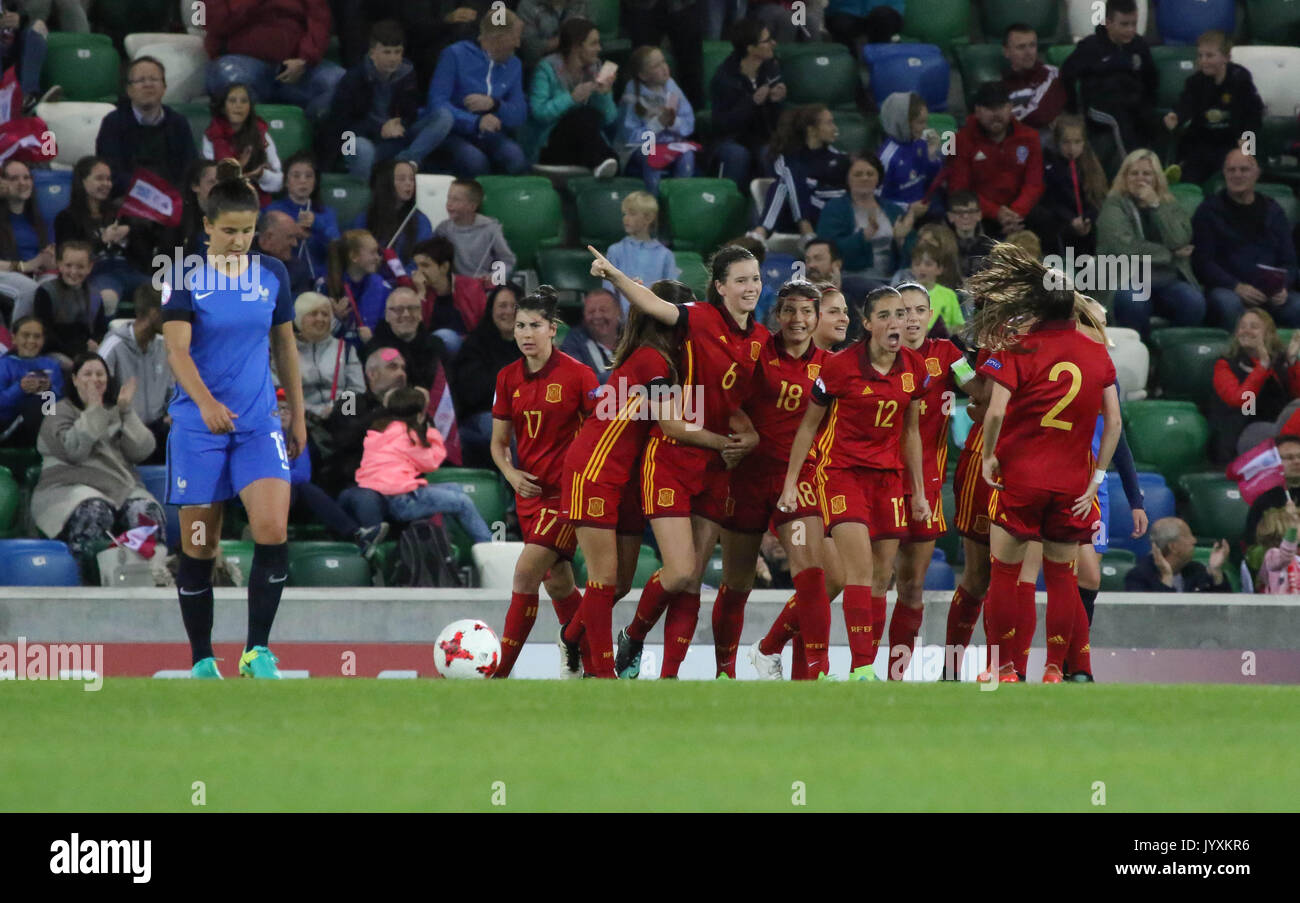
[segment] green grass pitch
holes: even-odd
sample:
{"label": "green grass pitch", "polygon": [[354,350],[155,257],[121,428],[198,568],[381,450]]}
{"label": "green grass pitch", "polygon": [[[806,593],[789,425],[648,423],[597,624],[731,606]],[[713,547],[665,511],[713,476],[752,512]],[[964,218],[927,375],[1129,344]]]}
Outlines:
{"label": "green grass pitch", "polygon": [[[395,681],[323,679],[267,683],[109,679],[98,693],[71,682],[4,682],[5,742],[0,745],[0,811],[789,811],[810,810],[887,811],[1295,811],[1300,808],[1300,688],[1272,686],[1024,685],[983,692],[972,684],[811,684],[736,682]],[[192,804],[201,780],[207,806]]]}

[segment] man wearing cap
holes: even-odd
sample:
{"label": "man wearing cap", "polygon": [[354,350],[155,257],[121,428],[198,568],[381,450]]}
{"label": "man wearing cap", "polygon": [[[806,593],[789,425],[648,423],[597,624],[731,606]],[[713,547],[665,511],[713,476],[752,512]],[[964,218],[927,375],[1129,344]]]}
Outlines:
{"label": "man wearing cap", "polygon": [[974,111],[956,137],[949,192],[968,191],[975,193],[981,210],[985,232],[991,236],[1002,237],[1024,227],[1024,220],[1044,192],[1041,144],[1037,132],[1014,118],[1008,92],[1000,82],[985,82],[977,91],[974,101]]}

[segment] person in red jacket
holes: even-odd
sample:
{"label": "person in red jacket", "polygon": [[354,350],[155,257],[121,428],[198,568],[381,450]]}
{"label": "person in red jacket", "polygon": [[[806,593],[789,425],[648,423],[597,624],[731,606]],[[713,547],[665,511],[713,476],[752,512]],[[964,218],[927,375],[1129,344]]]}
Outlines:
{"label": "person in red jacket", "polygon": [[210,59],[206,79],[208,96],[222,96],[229,85],[239,83],[248,85],[257,103],[291,104],[303,107],[313,121],[328,107],[335,89],[346,70],[324,58],[333,24],[328,0],[208,0],[205,47]]}
{"label": "person in red jacket", "polygon": [[1008,93],[1000,82],[987,82],[980,87],[974,100],[974,111],[956,137],[956,153],[951,165],[950,192],[969,190],[977,195],[984,220],[985,231],[992,236],[1003,236],[1023,228],[1024,219],[1043,194],[1043,171],[1041,145],[1038,135],[1032,128],[1014,119]]}

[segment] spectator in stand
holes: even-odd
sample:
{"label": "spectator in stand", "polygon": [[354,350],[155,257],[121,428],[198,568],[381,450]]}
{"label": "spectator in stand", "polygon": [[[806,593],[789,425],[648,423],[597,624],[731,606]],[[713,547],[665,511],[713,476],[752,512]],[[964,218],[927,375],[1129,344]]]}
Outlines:
{"label": "spectator in stand", "polygon": [[375,163],[393,159],[410,162],[418,171],[430,155],[443,143],[453,126],[452,111],[439,107],[420,117],[420,91],[414,65],[404,57],[405,35],[400,24],[390,18],[375,23],[370,30],[370,49],[367,57],[347,72],[336,89],[330,115],[320,131],[324,139],[317,142],[324,166],[331,167],[347,132],[355,137],[355,149],[346,157],[349,173],[355,178],[369,182]]}
{"label": "spectator in stand", "polygon": [[982,267],[985,259],[995,242],[984,230],[979,199],[972,190],[954,191],[950,196],[947,218],[955,238],[955,249],[961,278],[968,277]]}
{"label": "spectator in stand", "polygon": [[429,220],[416,206],[416,181],[417,169],[414,163],[404,160],[389,160],[375,167],[371,181],[371,200],[366,212],[354,219],[352,229],[366,229],[375,237],[381,248],[393,248],[406,270],[411,269],[413,248],[418,243],[433,236],[433,229]]}
{"label": "spectator in stand", "polygon": [[[41,97],[41,71],[47,51],[46,41],[49,31],[45,20],[48,16],[48,2],[42,14],[24,7],[18,0],[4,0],[0,5],[0,72],[6,72],[11,68],[15,68],[22,94],[21,107],[24,115],[30,115],[39,101],[60,99],[62,92],[60,86],[54,86]],[[16,110],[11,117],[19,118]]]}
{"label": "spectator in stand", "polygon": [[480,33],[481,24],[488,16],[493,0],[433,0],[441,19],[440,32],[437,45],[439,53],[449,45],[462,41],[473,41]]}
{"label": "spectator in stand", "polygon": [[884,170],[884,177],[879,189],[879,200],[907,208],[913,221],[925,216],[931,205],[924,199],[943,165],[943,157],[940,151],[941,139],[937,132],[928,127],[929,112],[923,98],[915,92],[895,92],[885,99],[881,107],[880,122],[886,136],[878,155]]}
{"label": "spectator in stand", "polygon": [[[793,43],[797,41],[823,41],[825,3],[818,0],[804,3],[802,7],[794,8],[792,0],[749,0],[749,13],[770,30],[776,40],[783,43]],[[803,12],[802,16],[796,15],[797,11]]]}
{"label": "spectator in stand", "polygon": [[520,54],[524,70],[530,73],[543,58],[558,49],[561,24],[572,18],[589,18],[586,0],[521,0],[516,11],[523,25],[523,42]]}
{"label": "spectator in stand", "polygon": [[[645,191],[633,191],[623,199],[621,206],[626,237],[607,248],[606,257],[622,272],[646,285],[665,279],[676,280],[681,272],[671,251],[653,236],[657,223],[658,203],[654,196]],[[622,315],[627,316],[630,302],[621,296],[609,281],[604,281],[603,287],[619,300]]]}
{"label": "spectator in stand", "polygon": [[323,433],[329,437],[329,448],[321,447],[321,467],[317,470],[315,481],[339,502],[361,524],[378,524],[385,518],[382,506],[376,507],[364,491],[355,488],[355,474],[361,460],[365,435],[375,417],[382,411],[382,396],[390,390],[407,385],[406,364],[400,353],[393,349],[382,349],[370,355],[364,368],[365,390],[362,394],[339,395],[326,419]]}
{"label": "spectator in stand", "polygon": [[1254,191],[1260,172],[1256,158],[1234,147],[1224,160],[1225,187],[1199,205],[1193,217],[1194,270],[1207,289],[1210,310],[1218,325],[1231,330],[1243,311],[1249,308],[1265,309],[1280,326],[1300,327],[1300,282],[1297,278],[1296,252],[1285,213],[1276,201]]}
{"label": "spectator in stand", "polygon": [[140,419],[155,437],[155,451],[141,463],[164,463],[171,418],[167,410],[175,381],[168,360],[162,332],[161,293],[146,282],[135,290],[133,300],[134,320],[108,330],[98,350],[112,376],[121,384],[134,380],[136,388],[132,398],[132,406]]}
{"label": "spectator in stand", "polygon": [[750,179],[764,169],[763,149],[771,142],[782,112],[787,91],[775,54],[775,42],[767,28],[754,19],[742,19],[733,26],[731,42],[734,50],[716,69],[710,85],[711,108],[713,116],[714,159],[718,176],[733,179],[743,195],[748,197]]}
{"label": "spectator in stand", "polygon": [[192,162],[184,180],[185,189],[180,237],[184,244],[185,254],[206,255],[208,237],[203,225],[209,193],[216,182],[216,163],[211,160],[199,158]]}
{"label": "spectator in stand", "polygon": [[1130,592],[1229,593],[1233,590],[1222,572],[1230,551],[1228,542],[1222,539],[1215,543],[1207,566],[1193,560],[1197,543],[1196,538],[1185,521],[1175,517],[1165,517],[1151,525],[1150,534],[1151,553],[1139,560],[1125,576],[1125,591]]}
{"label": "spectator in stand", "polygon": [[559,349],[590,367],[602,384],[607,381],[611,371],[609,365],[617,344],[622,323],[619,305],[613,294],[604,289],[589,291],[584,297],[582,322],[570,329]]}
{"label": "spectator in stand", "polygon": [[[1178,326],[1198,326],[1205,321],[1206,301],[1192,267],[1192,225],[1190,216],[1169,190],[1158,156],[1151,150],[1137,149],[1126,156],[1099,213],[1097,223],[1097,250],[1101,254],[1129,257],[1137,254],[1150,263],[1151,285],[1140,285],[1138,273],[1130,273],[1131,285],[1115,289],[1113,303],[1114,317],[1118,325],[1138,330],[1144,340],[1149,336],[1151,314],[1158,314]],[[1149,294],[1149,302],[1136,296],[1140,294]]]}
{"label": "spectator in stand", "polygon": [[615,73],[600,63],[600,32],[589,19],[575,17],[565,21],[560,28],[560,41],[556,52],[545,57],[534,71],[529,100],[530,125],[534,132],[539,162],[544,165],[580,166],[592,169],[597,178],[608,178],[617,174],[618,163],[607,137],[619,115],[612,94]]}
{"label": "spectator in stand", "polygon": [[916,278],[915,283],[924,288],[930,299],[931,312],[926,332],[934,329],[941,320],[943,324],[942,335],[955,334],[964,323],[964,318],[956,292],[939,283],[938,279],[941,269],[942,250],[937,244],[927,241],[920,241],[913,246],[911,254],[911,269]]}
{"label": "spectator in stand", "polygon": [[290,291],[295,297],[304,292],[315,291],[325,283],[323,275],[319,285],[313,277],[309,261],[297,253],[300,230],[298,225],[290,215],[282,211],[267,209],[260,215],[254,250],[281,261],[285,266],[290,282]]}
{"label": "spectator in stand", "polygon": [[[309,430],[329,416],[337,400],[346,393],[360,395],[366,391],[362,365],[354,347],[331,334],[332,308],[329,297],[316,292],[305,292],[296,297],[294,307],[300,375]],[[276,385],[281,385],[273,367],[272,375]]]}
{"label": "spectator in stand", "polygon": [[340,39],[341,58],[345,68],[350,69],[363,62],[368,51],[372,24],[387,19],[395,20],[403,29],[406,39],[406,55],[415,66],[417,84],[423,88],[431,79],[438,54],[450,32],[436,2],[428,0],[331,0],[336,33]]}
{"label": "spectator in stand", "polygon": [[951,164],[952,173],[948,186],[950,192],[972,191],[976,194],[984,219],[985,231],[996,239],[1023,227],[1025,218],[1037,203],[1043,192],[1043,178],[1041,145],[1036,132],[1013,118],[1006,89],[999,83],[987,82],[978,89],[974,102],[974,111],[956,137],[956,154]]}
{"label": "spectator in stand", "polygon": [[494,170],[514,174],[527,170],[528,162],[524,152],[508,133],[524,125],[528,113],[522,82],[522,66],[515,54],[522,37],[522,23],[513,12],[505,10],[503,17],[486,16],[481,19],[477,41],[463,40],[451,45],[441,55],[429,89],[425,113],[448,107],[456,120],[453,130],[440,148],[439,159],[450,164],[449,168],[462,178],[471,178]]}
{"label": "spectator in stand", "polygon": [[46,327],[34,315],[15,319],[12,330],[13,346],[9,353],[0,356],[0,446],[31,448],[35,446],[44,416],[44,406],[49,400],[62,398],[64,388],[63,369],[55,358],[43,354],[46,338]]}
{"label": "spectator in stand", "polygon": [[848,290],[857,300],[873,289],[887,284],[903,256],[910,247],[916,207],[909,208],[899,203],[884,200],[877,194],[884,168],[882,161],[870,155],[854,155],[847,173],[848,192],[827,202],[818,224],[818,236],[833,243],[842,261],[844,282],[853,286]]}
{"label": "spectator in stand", "polygon": [[692,104],[698,106],[703,98],[702,93],[704,4],[694,0],[624,0],[620,24],[633,46],[660,46],[667,37],[678,69],[678,80]]}
{"label": "spectator in stand", "polygon": [[449,239],[455,249],[455,271],[460,274],[482,279],[503,280],[508,277],[516,262],[516,257],[506,242],[500,222],[479,212],[483,201],[483,189],[479,183],[471,179],[457,179],[450,185],[446,202],[447,219],[440,223],[434,233],[436,237]]}
{"label": "spectator in stand", "polygon": [[108,322],[102,303],[92,298],[87,282],[91,269],[92,248],[88,242],[74,240],[59,245],[57,258],[58,276],[42,283],[37,290],[33,312],[51,329],[47,352],[58,360],[66,370],[76,357],[86,352],[94,353],[107,330]]}
{"label": "spectator in stand", "polygon": [[[942,223],[927,223],[916,231],[916,243],[927,242],[938,246],[942,258],[938,283],[956,292],[962,289],[964,281],[958,247],[958,241],[953,229]],[[917,278],[909,266],[894,273],[889,283],[895,286],[905,282],[916,282]],[[904,256],[904,260],[910,260],[910,252]]]}
{"label": "spectator in stand", "polygon": [[[1275,445],[1282,462],[1284,485],[1265,491],[1251,503],[1247,516],[1243,542],[1248,547],[1247,561],[1262,559],[1262,552],[1253,555],[1249,548],[1261,544],[1262,540],[1258,534],[1259,525],[1266,512],[1289,507],[1300,501],[1300,436],[1283,432],[1275,438]],[[1254,569],[1259,567],[1255,562]]]}
{"label": "spectator in stand", "polygon": [[1081,113],[1096,128],[1113,136],[1121,158],[1136,149],[1150,146],[1154,131],[1151,112],[1156,105],[1158,74],[1148,44],[1137,32],[1138,15],[1135,0],[1106,0],[1104,24],[1097,25],[1095,33],[1081,40],[1063,64],[1060,74],[1066,93],[1066,106],[1069,111]]}
{"label": "spectator in stand", "polygon": [[474,329],[483,317],[486,306],[486,295],[483,281],[474,277],[456,274],[454,270],[455,247],[447,237],[436,236],[417,245],[414,251],[415,271],[412,275],[412,281],[422,306],[421,322],[443,343],[449,358],[454,358],[458,353],[468,332]]}
{"label": "spectator in stand", "polygon": [[[845,194],[846,180],[850,162],[849,156],[831,145],[839,133],[833,116],[825,105],[814,104],[788,110],[783,115],[770,149],[776,178],[768,190],[759,225],[754,228],[755,236],[764,240],[773,232],[798,232],[807,242],[816,235],[818,220],[826,203]],[[882,170],[878,161],[874,164],[879,175]]]}
{"label": "spectator in stand", "polygon": [[1038,35],[1032,27],[1022,24],[1011,24],[1004,33],[1002,48],[1006,62],[1001,83],[1008,93],[1014,118],[1038,132],[1041,140],[1046,148],[1053,122],[1064,110],[1067,102],[1066,89],[1060,78],[1058,68],[1038,60]]}
{"label": "spectator in stand", "polygon": [[438,370],[448,358],[444,345],[421,321],[421,302],[414,289],[404,286],[393,288],[386,301],[384,320],[377,325],[373,337],[361,352],[363,364],[373,352],[381,348],[396,349],[407,363],[408,384],[428,390],[432,386]]}
{"label": "spectator in stand", "polygon": [[310,152],[302,149],[285,161],[285,196],[271,203],[265,210],[283,212],[296,222],[300,242],[296,255],[305,262],[313,280],[324,278],[327,274],[329,244],[341,236],[335,211],[321,202],[317,166]]}
{"label": "spectator in stand", "polygon": [[332,28],[332,18],[328,0],[208,0],[205,48],[210,59],[206,78],[208,95],[219,98],[232,83],[247,84],[255,102],[295,105],[304,108],[307,116],[316,121],[328,107],[345,70],[337,64],[324,59]]}
{"label": "spectator in stand", "polygon": [[1300,395],[1300,331],[1294,334],[1289,345],[1284,349],[1272,319],[1264,310],[1256,308],[1245,312],[1237,322],[1234,335],[1225,354],[1216,361],[1214,372],[1215,397],[1211,400],[1208,411],[1212,434],[1209,451],[1211,460],[1217,464],[1227,464],[1237,456],[1237,439],[1252,422],[1275,422],[1289,402]]}
{"label": "spectator in stand", "polygon": [[[695,176],[695,151],[691,149],[675,150],[670,147],[674,143],[688,142],[695,130],[695,114],[690,102],[672,78],[662,50],[657,47],[644,46],[634,50],[628,64],[631,74],[621,102],[620,147],[630,155],[626,170],[628,175],[642,175],[648,192],[657,196],[660,179],[669,174],[676,179]],[[646,156],[643,135],[648,132],[654,135],[652,156]]]}
{"label": "spectator in stand", "polygon": [[863,45],[869,43],[887,43],[902,31],[904,0],[830,0],[825,15],[826,28],[834,39],[847,45],[855,60],[861,60]]}
{"label": "spectator in stand", "polygon": [[124,194],[137,167],[149,170],[179,188],[188,184],[185,179],[189,166],[197,157],[191,130],[185,117],[161,102],[166,90],[165,68],[161,62],[150,56],[140,56],[131,62],[126,71],[126,94],[128,99],[101,121],[95,144],[95,155],[107,162],[112,173],[114,197]]}
{"label": "spectator in stand", "polygon": [[214,96],[210,105],[212,119],[203,136],[201,154],[203,158],[215,160],[237,159],[243,168],[244,177],[258,188],[262,206],[266,206],[283,185],[283,171],[274,140],[268,132],[267,123],[258,116],[248,87],[240,82],[227,85],[223,94]]}
{"label": "spectator in stand", "polygon": [[41,476],[32,494],[31,509],[37,526],[45,536],[63,540],[83,567],[83,577],[100,540],[151,522],[162,529],[166,518],[160,503],[144,488],[134,466],[149,458],[155,447],[155,438],[136,413],[132,405],[136,384],[130,380],[120,388],[100,356],[90,353],[79,355],[72,368],[67,397],[59,401],[52,415],[44,418],[36,446],[42,457]]}
{"label": "spectator in stand", "polygon": [[0,217],[0,261],[6,262],[8,269],[0,285],[14,300],[12,319],[31,314],[37,287],[37,279],[56,266],[55,245],[49,241],[48,231],[35,201],[33,181],[30,170],[25,163],[11,158],[0,170],[3,180],[3,196],[7,207],[6,216]]}
{"label": "spectator in stand", "polygon": [[511,283],[495,287],[488,295],[488,316],[483,317],[476,328],[468,334],[456,359],[450,378],[459,431],[467,466],[491,466],[489,450],[492,428],[491,410],[497,373],[505,366],[522,357],[514,338],[515,309],[522,295],[520,289]]}
{"label": "spectator in stand", "polygon": [[1262,129],[1263,103],[1254,84],[1250,71],[1230,60],[1232,40],[1220,30],[1210,30],[1201,35],[1197,42],[1197,71],[1187,78],[1175,108],[1164,116],[1164,124],[1171,131],[1184,123],[1186,128],[1178,142],[1177,159],[1182,180],[1199,184],[1221,170],[1227,153],[1239,144],[1243,132],[1250,131],[1259,137]]}
{"label": "spectator in stand", "polygon": [[1246,556],[1248,565],[1252,556],[1258,559],[1258,567],[1250,569],[1257,574],[1254,582],[1258,593],[1300,595],[1300,558],[1297,554],[1297,537],[1300,532],[1300,512],[1289,498],[1284,506],[1268,509],[1259,521],[1256,533],[1257,543]]}
{"label": "spectator in stand", "polygon": [[91,28],[86,14],[93,0],[18,0],[17,7],[25,14],[35,20],[51,23],[57,16],[58,30],[64,32],[90,33]]}
{"label": "spectator in stand", "polygon": [[339,333],[359,348],[369,341],[382,315],[387,296],[392,287],[379,272],[382,256],[374,236],[361,228],[345,231],[340,239],[331,244],[329,258],[328,293],[332,300],[334,314],[339,323]]}
{"label": "spectator in stand", "polygon": [[1039,202],[1031,211],[1025,222],[1039,235],[1047,253],[1065,254],[1065,247],[1074,247],[1076,256],[1094,253],[1096,242],[1094,226],[1110,187],[1099,159],[1088,143],[1086,122],[1078,115],[1062,113],[1052,125],[1053,146],[1044,148],[1044,192]]}

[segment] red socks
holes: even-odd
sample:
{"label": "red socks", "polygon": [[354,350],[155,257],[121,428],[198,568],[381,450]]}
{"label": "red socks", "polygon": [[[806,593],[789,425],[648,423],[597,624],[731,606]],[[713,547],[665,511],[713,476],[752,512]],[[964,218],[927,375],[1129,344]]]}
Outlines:
{"label": "red socks", "polygon": [[667,609],[664,630],[664,656],[661,677],[676,677],[680,666],[686,655],[693,638],[698,619],[700,604],[700,593],[682,592],[671,596]]}
{"label": "red socks", "polygon": [[797,634],[793,637],[791,680],[805,680],[809,678],[807,658],[805,652],[805,645],[801,634]]}
{"label": "red socks", "polygon": [[728,677],[735,678],[735,661],[738,646],[743,629],[744,609],[750,591],[736,591],[724,584],[719,587],[712,614],[712,625],[715,647],[715,655],[718,675],[726,674]]}
{"label": "red socks", "polygon": [[872,595],[871,600],[872,628],[872,650],[873,662],[877,654],[879,645],[885,638],[885,634],[887,611],[887,605],[886,596],[883,594],[878,596]]}
{"label": "red socks", "polygon": [[851,670],[873,662],[874,654],[871,586],[850,585],[845,587],[843,607],[851,654]]}
{"label": "red socks", "polygon": [[512,593],[510,606],[506,616],[505,626],[501,636],[502,655],[500,664],[494,676],[498,678],[508,677],[519,654],[534,625],[538,611],[539,594]]}
{"label": "red socks", "polygon": [[796,636],[800,628],[797,591],[786,604],[759,645],[759,651],[766,655],[779,654],[790,639]]}
{"label": "red socks", "polygon": [[637,641],[644,641],[648,633],[660,619],[668,605],[671,596],[663,588],[659,580],[658,570],[649,580],[642,592],[635,616],[627,629],[629,637]]}
{"label": "red socks", "polygon": [[570,624],[579,610],[582,600],[582,594],[576,587],[569,595],[562,599],[551,601],[560,624],[565,625]]}
{"label": "red socks", "polygon": [[1017,587],[1017,605],[1019,614],[1017,622],[1017,654],[1015,658],[1015,669],[1020,674],[1026,674],[1027,663],[1037,622],[1036,601],[1036,584],[1021,581]]}
{"label": "red socks", "polygon": [[1047,644],[1047,665],[1063,668],[1077,617],[1084,611],[1078,590],[1076,577],[1070,564],[1054,562],[1044,559],[1043,570],[1048,595],[1046,618]]}
{"label": "red socks", "polygon": [[[612,638],[612,612],[615,600],[615,587],[588,581],[578,619],[586,626],[583,639],[588,645],[591,661],[586,664],[589,673],[601,678],[615,678]],[[566,639],[573,641],[572,637],[566,632]]]}
{"label": "red socks", "polygon": [[[982,600],[971,595],[964,587],[958,585],[949,608],[945,637],[945,669],[950,671],[949,676],[955,677],[960,673],[962,656],[960,652],[970,645],[974,628],[979,621],[982,608]],[[954,656],[950,665],[946,659],[948,655]]]}
{"label": "red socks", "polygon": [[1081,603],[1076,611],[1067,660],[1070,672],[1085,672],[1092,675],[1090,653],[1090,626],[1088,622],[1086,607]]}
{"label": "red socks", "polygon": [[1013,666],[1018,645],[1016,635],[1019,624],[1019,609],[1017,593],[1021,563],[1012,564],[1001,561],[994,556],[991,560],[991,570],[990,583],[985,605],[986,632],[990,646],[997,645],[998,668]]}
{"label": "red socks", "polygon": [[800,635],[796,642],[796,659],[801,646],[804,660],[803,669],[792,668],[792,679],[816,679],[819,674],[827,673],[829,669],[829,637],[831,617],[830,601],[827,594],[823,568],[807,568],[794,577]]}
{"label": "red socks", "polygon": [[901,679],[910,661],[916,639],[923,620],[924,608],[912,608],[896,603],[889,627],[889,656],[888,679]]}

